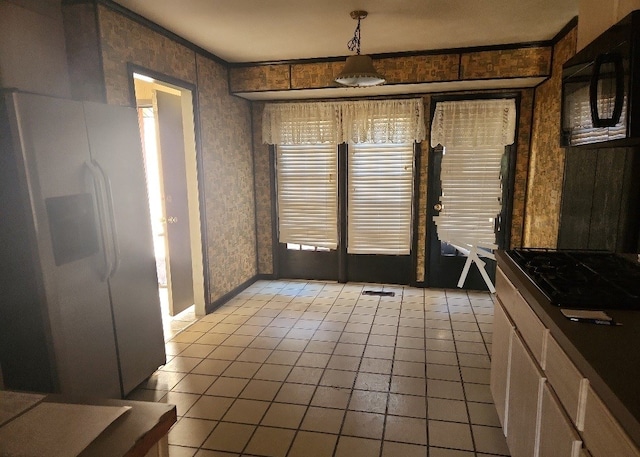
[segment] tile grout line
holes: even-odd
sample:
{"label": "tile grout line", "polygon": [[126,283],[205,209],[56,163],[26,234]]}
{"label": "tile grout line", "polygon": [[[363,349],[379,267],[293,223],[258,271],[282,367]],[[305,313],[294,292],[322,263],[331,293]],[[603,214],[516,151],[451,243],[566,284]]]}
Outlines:
{"label": "tile grout line", "polygon": [[[477,452],[473,430],[471,424],[470,413],[468,404],[467,393],[463,376],[462,371],[462,366],[460,362],[460,358],[458,352],[458,341],[455,334],[455,330],[453,324],[453,320],[451,317],[451,311],[449,303],[449,297],[447,296],[445,292],[450,323],[452,330],[456,359],[457,360],[460,377],[460,382],[462,386],[464,400],[464,404],[467,417],[467,423],[471,440],[472,450],[473,455],[477,457]],[[465,296],[471,307],[470,302],[468,296],[465,291]]]}
{"label": "tile grout line", "polygon": [[[354,378],[349,391],[349,396],[347,400],[347,404],[343,410],[344,413],[340,427],[340,431],[336,434],[331,432],[320,432],[322,435],[337,436],[336,445],[333,452],[334,456],[338,451],[337,445],[341,436],[353,436],[357,438],[366,439],[366,437],[359,435],[344,435],[343,433],[349,407],[351,401],[358,381],[358,375],[361,373],[367,348],[373,346],[379,346],[376,344],[369,345],[369,343],[373,335],[375,325],[382,325],[389,326],[389,324],[383,323],[376,324],[376,317],[386,317],[395,316],[395,313],[389,314],[381,313],[381,306],[385,309],[394,310],[394,307],[384,306],[380,299],[376,300],[376,307],[370,307],[364,306],[361,308],[370,308],[361,316],[371,316],[372,321],[366,323],[369,327],[366,339],[362,344],[356,340],[348,339],[341,341],[346,334],[355,335],[359,335],[359,332],[347,331],[347,326],[351,323],[358,324],[362,322],[349,322],[351,317],[358,314],[358,299],[351,305],[347,320],[331,321],[326,320],[329,316],[336,305],[336,301],[340,298],[340,295],[344,289],[344,285],[333,300],[331,305],[323,311],[323,315],[318,325],[313,326],[313,334],[308,338],[291,338],[294,340],[305,340],[306,342],[303,348],[299,352],[295,361],[286,363],[273,363],[273,365],[284,366],[290,366],[288,377],[291,373],[291,371],[297,367],[304,368],[320,368],[313,365],[307,367],[296,365],[304,354],[312,341],[315,334],[320,330],[325,330],[321,328],[323,324],[331,322],[339,323],[342,327],[336,340],[326,341],[334,344],[331,353],[322,352],[318,353],[313,352],[308,354],[319,354],[328,355],[329,358],[323,368],[320,377],[314,387],[314,391],[311,397],[305,406],[305,411],[295,432],[288,449],[287,454],[291,451],[292,446],[304,420],[307,415],[315,394],[321,385],[320,383],[329,368],[331,357],[335,356],[340,344],[356,344],[364,346],[358,357],[358,366],[355,370],[343,370],[339,367],[333,368],[338,371],[354,371]],[[397,311],[397,316],[395,324],[395,334],[393,348],[393,353],[390,361],[391,365],[390,372],[386,374],[387,378],[387,384],[385,392],[387,396],[386,400],[382,434],[379,455],[383,455],[387,420],[389,416],[395,416],[389,414],[389,407],[391,396],[391,381],[393,377],[393,373],[396,363],[396,357],[398,353],[398,342],[400,335],[400,329],[402,321],[402,314],[406,304],[405,289],[403,286],[402,294]],[[243,316],[248,316],[245,321],[241,324],[231,333],[227,335],[223,341],[233,335],[244,325],[254,325],[246,323],[253,317],[270,317],[269,323],[265,324],[260,332],[254,335],[246,335],[240,334],[235,336],[251,336],[251,344],[266,330],[270,328],[272,324],[283,311],[286,311],[286,306],[282,308],[267,308],[270,303],[279,303],[279,301],[275,301],[279,292],[276,291],[269,301],[263,302],[259,308],[252,305],[253,313],[249,315],[243,314]],[[268,349],[269,353],[259,364],[259,368],[252,374],[250,378],[246,378],[247,383],[233,399],[232,403],[222,415],[221,418],[211,432],[205,439],[205,442],[218,426],[224,416],[232,406],[249,387],[251,381],[260,380],[255,377],[261,368],[270,364],[266,361],[278,350],[276,346],[268,348],[249,348],[248,345],[243,347],[242,352],[238,353],[233,360],[230,360],[229,366],[235,362],[252,362],[251,360],[243,361],[237,359],[248,349]],[[428,381],[427,366],[427,336],[426,332],[427,328],[427,319],[426,315],[427,311],[425,294],[422,289],[421,300],[423,321],[422,350],[425,354],[424,371],[424,386],[425,402],[428,410],[428,404],[427,385]],[[453,343],[456,354],[456,358],[460,377],[460,381],[463,386],[463,393],[467,415],[467,419],[466,423],[471,427],[471,422],[468,405],[468,401],[464,387],[464,382],[462,378],[462,367],[460,361],[458,346],[459,342],[453,333],[453,319],[451,315],[451,310],[448,299],[445,294],[447,306],[448,320],[452,333]],[[282,380],[277,380],[281,383],[276,392],[268,402],[269,406],[265,410],[257,424],[251,424],[241,423],[255,427],[252,434],[248,439],[244,447],[245,452],[254,435],[260,427],[272,427],[284,430],[291,430],[290,428],[278,425],[272,426],[260,425],[268,412],[270,407],[276,402],[275,400],[286,381],[287,377]],[[308,310],[314,306],[313,301],[304,303],[304,309],[299,309],[300,314],[296,319],[294,323],[287,327],[287,333],[291,332],[300,321],[304,320],[304,312],[314,312]],[[485,335],[482,331],[473,306],[467,294],[467,303],[470,307],[472,315],[483,339],[485,352],[488,352],[486,345],[486,340]],[[201,374],[192,372],[202,361],[207,360],[212,351],[204,357],[200,356],[196,357],[190,356],[192,358],[197,358],[201,361],[193,367],[190,371],[184,374]],[[235,307],[221,319],[214,324],[214,327],[233,315],[233,311],[239,309],[242,305]],[[266,310],[278,309],[278,315],[272,316],[268,314],[260,315],[259,312]],[[429,420],[427,412],[426,414],[427,437],[426,452],[429,453],[428,432],[429,434],[428,426]],[[182,351],[175,355],[175,357],[194,345],[199,344],[196,340],[188,344]],[[216,380],[222,377],[228,368],[228,366],[216,376],[210,375]],[[470,428],[472,443],[475,449],[471,452],[478,452],[475,448],[475,441],[472,430]],[[287,339],[286,333],[283,337],[278,337],[279,341],[278,345]],[[198,395],[198,400],[207,395],[208,388],[203,393]],[[416,338],[409,331],[404,337],[409,338]],[[193,406],[192,404],[181,418],[188,417],[186,415]],[[248,398],[245,400],[258,401],[266,401],[259,398],[254,399]],[[305,326],[297,329],[304,330],[311,330]],[[380,372],[372,371],[367,374],[381,374]],[[365,391],[377,391],[376,386],[372,389],[368,389]],[[387,360],[384,358],[380,359],[374,356],[373,360]],[[243,303],[245,303],[252,298],[243,299]],[[470,351],[467,353],[472,356],[476,353]],[[329,408],[329,406],[318,406],[318,408]],[[380,347],[389,347],[389,344],[384,344]],[[416,444],[405,441],[399,443]],[[409,340],[405,342],[412,348]],[[321,292],[320,290],[314,299],[318,297]],[[374,413],[374,411],[370,411],[364,410],[365,412]],[[278,289],[282,292],[286,287]],[[216,346],[220,347],[224,343],[220,343]],[[285,303],[291,303],[295,298]],[[381,334],[380,336],[384,337],[389,335]],[[347,353],[340,355],[351,356]],[[210,388],[216,381],[212,381]],[[254,295],[261,293],[258,290]],[[261,381],[274,381],[267,379]],[[172,391],[174,385],[167,393]],[[192,449],[190,446],[182,446]],[[413,417],[411,416],[399,416],[402,417]],[[348,390],[349,387],[342,387]],[[302,287],[298,293],[302,292]],[[342,315],[348,313],[338,313]],[[458,448],[449,448],[453,450]],[[290,350],[287,348],[282,350]],[[289,404],[285,401],[284,404]],[[414,378],[414,376],[408,376]]]}
{"label": "tile grout line", "polygon": [[398,315],[398,321],[396,325],[396,329],[394,341],[394,346],[393,353],[391,359],[391,367],[389,377],[389,383],[385,407],[381,444],[379,453],[379,457],[383,457],[385,437],[386,435],[387,419],[389,416],[389,406],[391,395],[391,386],[395,364],[395,358],[397,345],[397,341],[399,333],[400,321],[402,313],[402,301],[401,299],[400,307]]}
{"label": "tile grout line", "polygon": [[426,298],[423,291],[423,297],[422,304],[424,324],[423,323],[424,346],[424,364],[425,384],[424,388],[425,400],[425,406],[426,410],[425,412],[426,420],[425,418],[426,438],[426,456],[430,457],[430,448],[429,441],[430,443],[429,424],[429,408],[428,385],[429,380],[428,377],[428,364],[427,341],[427,323]]}
{"label": "tile grout line", "polygon": [[[281,390],[285,383],[287,378],[282,381],[278,391],[271,401],[269,401],[269,405],[260,419],[256,425],[255,423],[255,428],[246,443],[241,454],[243,454],[246,450],[254,436],[260,426],[260,424],[263,420],[278,394]],[[288,333],[292,331],[295,327],[295,324],[300,321],[300,320],[304,314],[308,309],[313,302],[307,303],[303,310],[299,310],[301,313],[291,327],[288,327],[288,332],[281,338],[281,342],[287,337]],[[290,451],[297,435],[298,430],[296,430],[289,446],[285,455],[287,455]],[[295,366],[295,364],[300,358],[304,352],[304,348],[300,351],[300,354],[297,358],[292,367],[286,377],[288,377]],[[307,404],[306,407],[305,416],[309,408],[310,404]],[[281,313],[278,313],[278,317],[283,311],[285,311],[287,307],[286,307],[281,310]],[[259,369],[253,374],[251,379],[254,379],[255,374],[259,371]],[[269,302],[265,303],[261,309],[268,303],[272,301],[273,297]],[[306,348],[311,340],[308,340],[305,348]],[[286,303],[290,303],[296,299],[295,298],[290,301]],[[272,351],[276,350],[280,343]],[[297,297],[300,292],[296,293],[296,298]],[[313,299],[317,298],[318,293]],[[262,362],[261,366],[265,365]],[[300,290],[304,290],[304,286],[303,288]],[[315,394],[315,388],[314,391]]]}
{"label": "tile grout line", "polygon": [[[229,411],[240,397],[242,393],[246,388],[251,380],[253,379],[254,373],[245,386],[233,399],[233,400],[225,410],[220,416],[220,419],[216,420],[217,423],[215,425],[207,436],[202,442],[198,448],[198,449],[202,449],[202,447],[215,431],[218,427],[222,421],[224,417]],[[245,350],[249,348],[249,346],[258,336],[254,336],[249,344],[243,350],[240,354],[236,355],[234,359],[230,363],[216,378],[220,378],[226,371],[234,362],[238,361],[237,359]],[[218,345],[218,347],[231,336],[247,322],[250,318],[255,316],[256,311],[241,324],[239,324],[238,328],[233,331],[235,332],[228,334],[226,338]],[[233,314],[229,313],[225,318],[220,321],[216,323],[214,327],[221,323],[222,323]],[[192,406],[186,411],[183,417],[189,417],[185,415],[193,408],[193,407],[198,400],[196,400]],[[257,424],[256,427],[251,436],[245,445],[246,448],[251,438],[257,429]],[[206,389],[204,393],[200,395],[199,399],[203,398],[206,394]],[[262,309],[268,302],[264,302],[266,303],[258,309]],[[243,304],[247,304],[245,303],[250,299],[248,299],[243,302]],[[209,388],[216,382],[214,380]],[[237,310],[240,306],[235,309]],[[246,423],[242,425],[247,425]],[[271,351],[273,352],[273,348]],[[265,413],[266,415],[266,410]]]}
{"label": "tile grout line", "polygon": [[[326,365],[319,379],[314,388],[309,400],[306,404],[306,408],[304,414],[303,414],[299,424],[295,431],[293,438],[285,455],[289,455],[293,448],[296,439],[300,431],[306,431],[304,430],[300,430],[308,413],[312,405],[311,404],[320,384],[322,378],[326,369]],[[332,350],[330,356],[329,360],[327,361],[327,365],[337,346],[337,340],[336,344]],[[339,296],[339,294],[330,306],[333,307],[335,302]],[[307,348],[309,343],[306,344],[305,348]],[[326,316],[322,320],[323,323]],[[310,338],[309,342],[313,340]],[[305,351],[303,350],[301,354]],[[314,333],[315,336],[315,330]],[[328,314],[329,310],[327,313]]]}

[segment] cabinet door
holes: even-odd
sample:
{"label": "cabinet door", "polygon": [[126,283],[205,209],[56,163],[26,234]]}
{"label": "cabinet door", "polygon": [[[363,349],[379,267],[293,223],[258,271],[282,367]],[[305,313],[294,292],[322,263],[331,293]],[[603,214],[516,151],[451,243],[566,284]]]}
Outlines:
{"label": "cabinet door", "polygon": [[625,148],[588,149],[574,148],[565,148],[565,165],[562,203],[558,236],[558,248],[569,249],[601,249],[622,252],[636,252],[638,237],[638,218],[633,216],[634,212],[638,205],[638,191],[633,174],[637,168],[634,152]]}
{"label": "cabinet door", "polygon": [[539,452],[538,457],[579,457],[582,445],[582,442],[569,418],[566,415],[557,398],[546,383],[543,386],[540,416],[542,418],[540,426],[539,447]]}
{"label": "cabinet door", "polygon": [[512,337],[514,333],[514,329],[502,306],[499,299],[494,308],[494,321],[493,326],[490,383],[490,387],[500,422],[506,431],[508,418],[507,413],[507,402],[509,386],[509,363],[511,352]]}
{"label": "cabinet door", "polygon": [[535,457],[536,453],[540,419],[539,402],[545,380],[533,357],[526,348],[519,334],[515,332],[512,337],[511,356],[509,371],[509,385],[507,401],[507,442],[512,457]]}
{"label": "cabinet door", "polygon": [[578,430],[583,430],[584,426],[584,415],[586,400],[588,381],[581,373],[571,361],[553,337],[549,337],[546,344],[545,373],[555,393],[566,411]]}
{"label": "cabinet door", "polygon": [[619,424],[597,394],[596,394],[590,386],[587,390],[587,397],[584,430],[583,435],[586,447],[594,457],[610,457],[614,456],[635,457],[640,457],[640,449],[638,449]]}

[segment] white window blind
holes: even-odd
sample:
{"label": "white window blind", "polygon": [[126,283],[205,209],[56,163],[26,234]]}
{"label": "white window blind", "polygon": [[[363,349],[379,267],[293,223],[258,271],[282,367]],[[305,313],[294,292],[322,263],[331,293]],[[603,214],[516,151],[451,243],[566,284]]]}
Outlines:
{"label": "white window blind", "polygon": [[277,145],[276,167],[277,171],[277,191],[279,242],[290,243],[336,249],[338,240],[337,209],[338,202],[337,171],[337,144],[324,144],[320,145]]}
{"label": "white window blind", "polygon": [[495,220],[502,208],[501,162],[507,145],[514,141],[515,127],[515,101],[511,100],[485,100],[441,102],[436,105],[432,134],[432,145],[441,144],[444,148],[441,168],[442,208],[437,216],[433,218],[436,225],[438,238],[442,241],[447,242],[464,251],[477,246],[496,248]]}
{"label": "white window blind", "polygon": [[410,254],[411,235],[414,143],[402,144],[350,144],[348,162],[348,241],[347,252],[351,254],[371,254],[406,255]]}
{"label": "white window blind", "polygon": [[500,176],[501,162],[504,152],[504,146],[489,148],[469,148],[454,146],[444,148],[441,169],[441,181],[442,193],[441,198],[442,210],[439,216],[434,217],[439,239],[460,246],[466,247],[476,245],[490,247],[497,242],[494,228],[495,220],[502,207],[501,199],[502,189]]}

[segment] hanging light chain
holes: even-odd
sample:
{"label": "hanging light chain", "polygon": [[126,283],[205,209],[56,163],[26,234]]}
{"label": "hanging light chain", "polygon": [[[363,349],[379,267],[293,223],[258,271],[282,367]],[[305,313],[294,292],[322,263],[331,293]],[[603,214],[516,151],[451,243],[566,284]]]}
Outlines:
{"label": "hanging light chain", "polygon": [[356,29],[355,29],[353,38],[347,43],[347,46],[350,51],[356,51],[358,56],[359,54],[360,56],[360,25],[361,19],[362,18],[358,17],[358,23]]}

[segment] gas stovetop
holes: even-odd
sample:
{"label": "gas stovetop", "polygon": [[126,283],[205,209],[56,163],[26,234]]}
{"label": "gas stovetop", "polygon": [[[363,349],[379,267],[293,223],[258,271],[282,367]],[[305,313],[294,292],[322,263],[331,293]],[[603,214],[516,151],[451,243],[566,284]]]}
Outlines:
{"label": "gas stovetop", "polygon": [[523,270],[554,305],[569,308],[600,309],[640,309],[640,265],[614,253],[595,251],[563,251],[536,249],[517,249],[506,252],[522,270]]}

